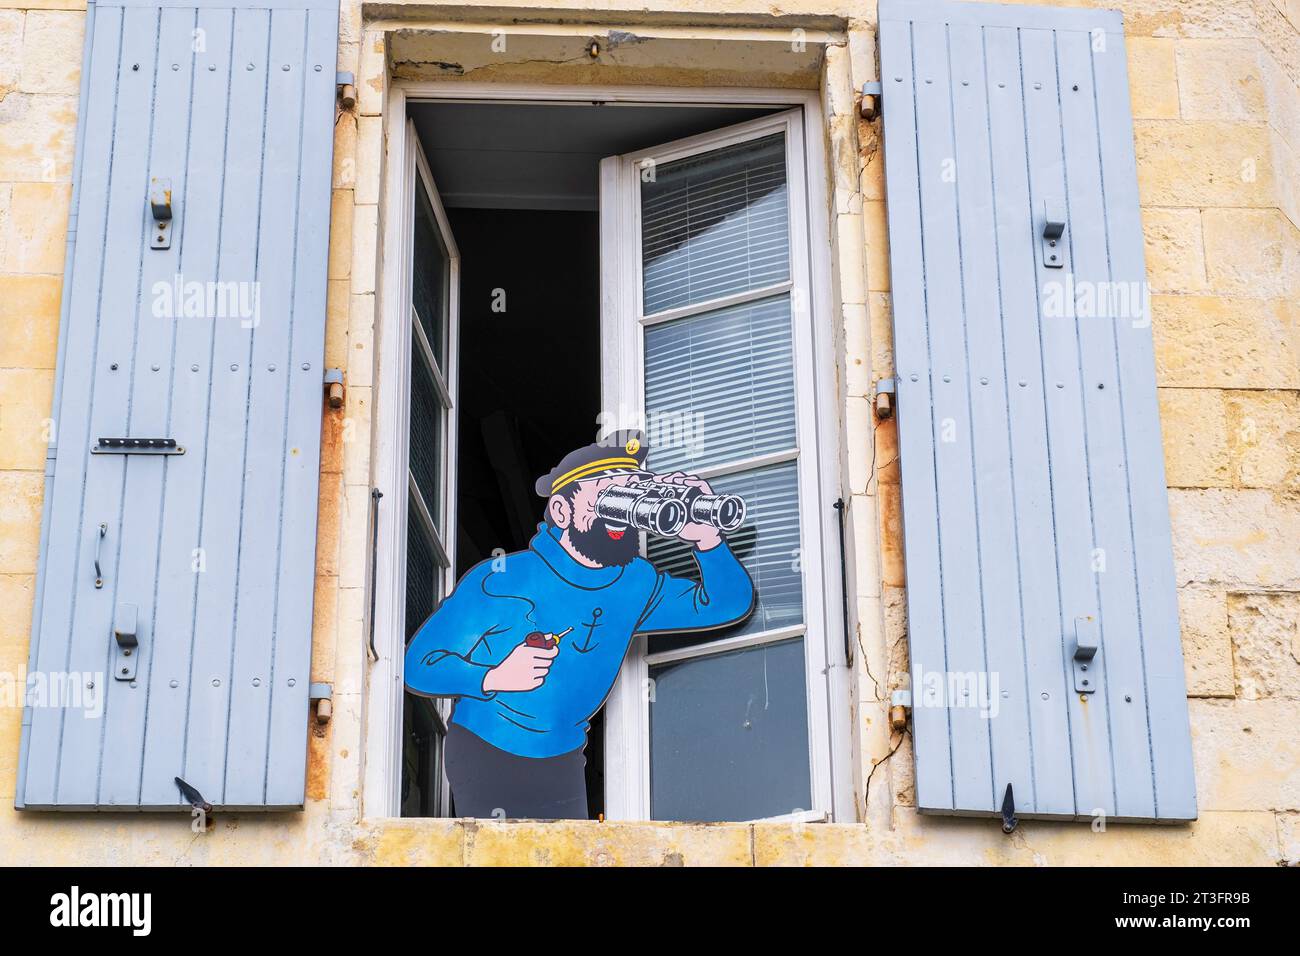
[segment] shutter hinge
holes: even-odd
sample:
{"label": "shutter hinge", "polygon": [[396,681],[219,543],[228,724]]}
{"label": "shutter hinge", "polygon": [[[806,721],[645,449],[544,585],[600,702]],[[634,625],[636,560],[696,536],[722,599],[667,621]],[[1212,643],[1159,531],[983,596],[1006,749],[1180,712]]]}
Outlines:
{"label": "shutter hinge", "polygon": [[875,402],[875,413],[877,418],[883,420],[891,418],[894,413],[896,390],[896,383],[893,377],[877,380]]}
{"label": "shutter hinge", "polygon": [[880,115],[883,105],[883,93],[882,84],[878,81],[871,81],[863,84],[860,103],[860,116],[867,121],[873,121]]}
{"label": "shutter hinge", "polygon": [[331,408],[341,408],[344,403],[344,374],[341,368],[328,368],[325,373],[323,383],[328,392],[329,404]]}
{"label": "shutter hinge", "polygon": [[346,111],[351,110],[356,104],[357,95],[355,85],[355,78],[352,72],[340,71],[336,75],[337,96],[342,109]]}
{"label": "shutter hinge", "polygon": [[309,700],[315,704],[316,721],[320,724],[325,724],[329,722],[332,716],[332,684],[323,682],[314,682],[310,684],[309,695]]}
{"label": "shutter hinge", "polygon": [[895,689],[891,694],[891,705],[889,711],[889,718],[891,730],[895,732],[902,732],[907,728],[908,712],[912,706],[912,695],[910,689]]}

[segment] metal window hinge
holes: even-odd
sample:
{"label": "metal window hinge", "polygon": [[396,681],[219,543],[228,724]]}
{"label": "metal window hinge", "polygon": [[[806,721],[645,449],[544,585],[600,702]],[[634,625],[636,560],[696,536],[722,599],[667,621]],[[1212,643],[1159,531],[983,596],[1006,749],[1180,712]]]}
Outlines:
{"label": "metal window hinge", "polygon": [[354,74],[346,71],[341,71],[336,74],[337,95],[341,108],[346,111],[352,109],[356,104],[357,99]]}
{"label": "metal window hinge", "polygon": [[1075,647],[1072,658],[1075,691],[1082,694],[1088,694],[1096,691],[1099,683],[1097,671],[1094,665],[1099,648],[1099,633],[1096,619],[1092,616],[1075,618]]}
{"label": "metal window hinge", "polygon": [[873,121],[880,115],[883,105],[883,92],[882,85],[879,81],[865,82],[862,88],[860,106],[860,115],[864,120]]}

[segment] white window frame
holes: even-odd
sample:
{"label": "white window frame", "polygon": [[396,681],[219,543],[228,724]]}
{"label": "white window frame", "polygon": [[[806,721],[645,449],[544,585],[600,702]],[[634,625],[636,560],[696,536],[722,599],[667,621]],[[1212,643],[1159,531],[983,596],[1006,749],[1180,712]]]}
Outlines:
{"label": "white window frame", "polygon": [[[367,682],[366,716],[378,718],[364,726],[363,814],[394,817],[400,812],[402,767],[406,583],[406,530],[411,516],[424,523],[444,565],[440,591],[445,596],[454,585],[456,532],[456,470],[460,256],[441,200],[411,122],[402,111],[403,134],[392,147],[387,180],[382,297],[382,325],[376,342],[380,367],[376,380],[377,405],[373,428],[375,488],[382,492],[377,511],[373,581],[369,585],[374,598],[371,647],[375,650]],[[416,316],[411,289],[416,189],[425,189],[450,259],[446,368],[441,370]],[[409,450],[410,374],[417,347],[430,363],[434,385],[445,405],[444,434],[448,450],[442,462],[442,529],[429,516],[438,503],[425,501],[411,474]],[[408,502],[413,494],[427,513],[410,516]],[[450,707],[440,702],[438,711],[446,720]],[[444,774],[443,806],[447,805],[447,786]]]}
{"label": "white window frame", "polygon": [[[660,652],[651,649],[652,639],[636,637],[606,706],[605,745],[606,817],[612,820],[642,820],[650,818],[650,668],[660,664],[712,655],[799,637],[804,646],[811,807],[790,807],[780,818],[824,818],[835,813],[830,698],[831,637],[843,627],[826,612],[839,555],[828,552],[824,529],[818,524],[822,479],[818,445],[816,352],[809,211],[815,199],[810,194],[804,131],[805,111],[797,108],[601,162],[601,246],[602,304],[602,407],[635,416],[624,425],[637,425],[644,410],[644,332],[647,327],[783,293],[790,293],[796,408],[796,447],[700,470],[706,479],[795,460],[800,490],[800,559],[803,572],[803,623]],[[784,135],[790,248],[790,279],[773,285],[646,315],[643,310],[640,190],[644,163],[660,165],[777,134]]]}
{"label": "white window frame", "polygon": [[[802,494],[810,503],[801,513],[804,541],[818,540],[817,576],[805,575],[805,595],[819,591],[825,598],[815,629],[806,608],[806,626],[821,645],[827,687],[809,720],[822,728],[822,738],[810,737],[810,747],[823,750],[813,784],[814,808],[779,819],[857,821],[852,779],[851,674],[844,658],[839,553],[831,548],[839,529],[832,504],[840,495],[839,403],[833,333],[825,121],[819,95],[814,91],[792,89],[501,84],[488,82],[401,81],[390,84],[387,100],[385,176],[375,407],[372,469],[377,487],[386,495],[379,511],[373,642],[376,658],[371,663],[364,704],[362,813],[365,818],[393,817],[399,812],[402,734],[404,576],[397,576],[405,556],[394,551],[394,534],[405,522],[405,483],[399,486],[400,503],[391,499],[394,478],[406,472],[405,386],[409,349],[397,331],[404,318],[409,321],[409,276],[404,273],[409,256],[414,178],[414,129],[407,116],[408,102],[447,101],[541,103],[601,102],[616,104],[798,108],[801,126],[814,132],[801,138],[799,169],[807,204],[798,217],[806,236],[814,237],[807,281],[812,317],[809,339],[799,350],[800,378],[812,395],[810,418],[814,449],[806,452],[809,474],[800,473]],[[615,802],[621,813],[630,813],[628,785],[608,785],[610,762],[624,759],[609,746],[608,722],[624,719],[625,693],[615,713],[613,698],[606,706],[606,818]],[[602,351],[634,348],[632,331],[607,326],[605,319],[621,291],[604,281],[602,256],[601,323]],[[455,443],[448,461],[449,480],[455,482]],[[602,378],[602,406],[609,407],[610,387]],[[601,210],[602,249],[609,227]],[[648,819],[644,813],[623,819]]]}

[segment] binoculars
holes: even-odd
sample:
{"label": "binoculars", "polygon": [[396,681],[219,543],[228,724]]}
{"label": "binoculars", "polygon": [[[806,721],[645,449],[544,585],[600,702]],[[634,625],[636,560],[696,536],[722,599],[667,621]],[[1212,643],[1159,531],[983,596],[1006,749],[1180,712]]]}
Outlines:
{"label": "binoculars", "polygon": [[724,532],[734,531],[743,524],[746,511],[744,500],[735,494],[704,494],[698,487],[654,482],[647,477],[637,477],[627,484],[607,487],[597,498],[595,509],[598,516],[606,521],[624,524],[662,537],[676,537],[688,522],[710,525]]}

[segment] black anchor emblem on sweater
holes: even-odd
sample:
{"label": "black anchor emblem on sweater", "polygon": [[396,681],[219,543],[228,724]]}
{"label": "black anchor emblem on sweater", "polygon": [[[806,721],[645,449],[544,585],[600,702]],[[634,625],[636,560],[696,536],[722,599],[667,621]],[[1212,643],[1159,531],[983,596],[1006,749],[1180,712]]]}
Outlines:
{"label": "black anchor emblem on sweater", "polygon": [[575,651],[579,653],[587,653],[595,649],[599,645],[593,642],[594,633],[595,629],[601,626],[599,620],[603,612],[600,606],[592,609],[590,622],[583,622],[580,626],[585,627],[587,631],[584,643],[580,647],[575,643],[573,646]]}

